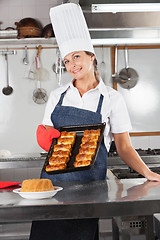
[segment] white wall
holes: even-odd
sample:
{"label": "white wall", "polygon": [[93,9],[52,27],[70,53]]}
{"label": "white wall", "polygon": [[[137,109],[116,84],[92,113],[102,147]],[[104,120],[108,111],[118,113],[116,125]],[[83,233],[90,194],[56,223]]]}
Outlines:
{"label": "white wall", "polygon": [[[28,50],[29,58],[29,65],[24,65],[22,61],[24,54],[24,50],[17,50],[17,54],[8,56],[9,79],[9,83],[13,89],[13,93],[8,96],[2,94],[2,90],[5,85],[6,87],[6,66],[4,56],[0,56],[0,65],[3,66],[1,70],[0,95],[1,110],[0,117],[0,143],[1,149],[9,149],[12,153],[19,152],[32,152],[39,151],[39,147],[37,145],[35,137],[35,133],[37,125],[41,123],[45,106],[45,104],[36,104],[32,99],[34,91],[36,87],[36,80],[32,80],[27,78],[35,55],[37,50]],[[52,70],[52,65],[55,60],[55,50],[48,50],[44,49],[41,53],[41,57],[44,69],[47,69],[49,76],[47,80],[41,83],[41,87],[47,90],[47,94],[49,94],[51,90],[58,86],[56,80],[56,76]]]}
{"label": "white wall", "polygon": [[1,29],[5,29],[7,27],[16,27],[14,23],[17,21],[19,22],[22,18],[31,17],[32,17],[39,20],[42,24],[44,26],[49,23],[50,23],[49,15],[49,11],[50,7],[52,7],[64,1],[58,0],[1,0],[0,3],[0,22],[2,22],[1,27]]}

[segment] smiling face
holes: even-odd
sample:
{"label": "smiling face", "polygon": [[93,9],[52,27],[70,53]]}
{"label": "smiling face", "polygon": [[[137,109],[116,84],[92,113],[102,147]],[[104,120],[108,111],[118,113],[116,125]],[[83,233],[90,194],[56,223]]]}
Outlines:
{"label": "smiling face", "polygon": [[88,55],[83,51],[76,51],[78,52],[73,52],[65,56],[64,60],[63,60],[67,71],[72,75],[74,79],[81,79],[90,77],[94,75],[94,71],[93,62],[95,57],[93,56]]}

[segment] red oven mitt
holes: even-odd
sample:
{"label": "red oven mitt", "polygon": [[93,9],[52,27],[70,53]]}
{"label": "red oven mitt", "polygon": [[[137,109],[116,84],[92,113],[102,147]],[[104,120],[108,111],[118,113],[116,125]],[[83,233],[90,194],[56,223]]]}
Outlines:
{"label": "red oven mitt", "polygon": [[53,138],[58,138],[60,136],[60,132],[56,129],[49,129],[47,130],[43,125],[39,125],[36,132],[37,140],[38,143],[41,148],[48,152],[50,148],[52,141]]}

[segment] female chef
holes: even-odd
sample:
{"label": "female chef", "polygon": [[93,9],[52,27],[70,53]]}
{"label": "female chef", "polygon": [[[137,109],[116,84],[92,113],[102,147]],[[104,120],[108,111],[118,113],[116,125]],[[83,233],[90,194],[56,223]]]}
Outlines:
{"label": "female chef", "polygon": [[[58,88],[51,93],[46,108],[43,121],[43,125],[38,126],[37,133],[37,140],[40,146],[48,152],[53,138],[58,138],[60,134],[57,128],[63,126],[90,124],[106,122],[106,126],[104,134],[104,140],[101,145],[95,163],[94,167],[89,170],[53,175],[49,175],[45,172],[41,172],[41,178],[47,178],[51,179],[53,183],[60,181],[92,181],[106,179],[107,161],[107,155],[113,136],[118,153],[123,161],[136,171],[143,175],[147,179],[153,181],[160,181],[160,176],[153,172],[147,167],[133,148],[131,144],[128,132],[131,128],[129,117],[124,101],[120,93],[109,87],[105,86],[97,71],[97,62],[87,26],[81,9],[79,5],[72,3],[67,3],[58,6],[51,9],[50,14],[51,19],[57,42],[66,68],[72,77],[72,81],[66,85]],[[85,240],[91,240],[96,239],[96,234],[98,219],[83,219],[79,220],[72,220],[48,221],[34,222],[32,226],[30,240],[50,239],[63,240],[61,239],[70,240],[74,239]],[[51,231],[51,235],[47,234]]]}

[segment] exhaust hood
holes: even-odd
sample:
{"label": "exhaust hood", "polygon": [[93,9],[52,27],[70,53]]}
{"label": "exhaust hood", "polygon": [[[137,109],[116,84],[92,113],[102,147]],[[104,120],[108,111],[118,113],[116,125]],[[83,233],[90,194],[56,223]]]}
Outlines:
{"label": "exhaust hood", "polygon": [[151,1],[125,1],[116,0],[118,1],[100,0],[79,0],[79,3],[84,13],[93,43],[95,45],[140,45],[149,44],[147,45],[156,44],[160,44],[160,1],[151,2]]}

